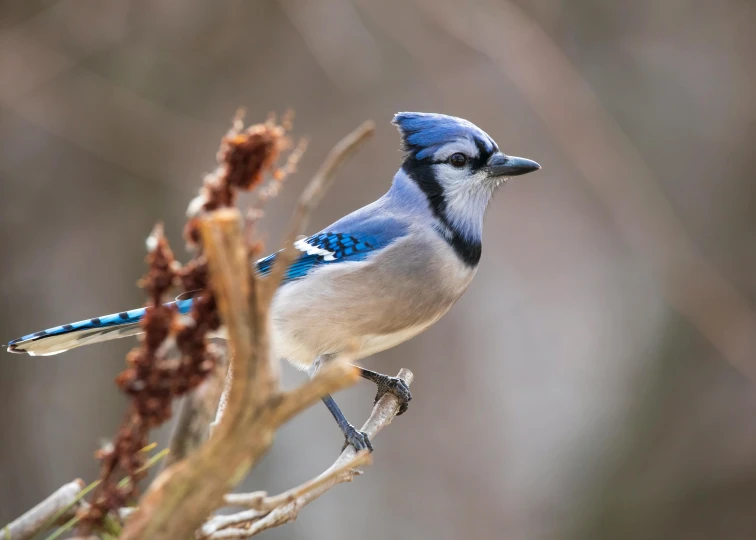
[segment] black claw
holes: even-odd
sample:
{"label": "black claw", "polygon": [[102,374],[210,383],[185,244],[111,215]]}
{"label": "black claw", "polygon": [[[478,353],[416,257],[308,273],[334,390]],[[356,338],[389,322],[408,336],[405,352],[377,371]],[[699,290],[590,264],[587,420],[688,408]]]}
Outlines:
{"label": "black claw", "polygon": [[397,377],[386,377],[385,380],[378,384],[378,391],[374,400],[374,404],[378,402],[380,398],[387,393],[394,395],[400,401],[400,406],[397,415],[403,414],[408,408],[409,401],[411,401],[412,397],[409,387],[405,382],[405,381]]}
{"label": "black claw", "polygon": [[347,431],[345,431],[345,442],[342,448],[342,452],[349,445],[353,446],[357,452],[367,449],[372,453],[373,449],[372,444],[367,434],[357,429],[350,425]]}

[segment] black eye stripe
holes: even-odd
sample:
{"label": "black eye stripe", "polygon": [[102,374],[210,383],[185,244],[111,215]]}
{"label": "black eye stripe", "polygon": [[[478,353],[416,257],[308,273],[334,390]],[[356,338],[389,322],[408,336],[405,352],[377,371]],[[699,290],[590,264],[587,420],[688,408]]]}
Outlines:
{"label": "black eye stripe", "polygon": [[478,150],[478,157],[473,159],[471,165],[471,169],[475,171],[481,168],[486,165],[492,154],[498,150],[494,147],[490,152],[486,147],[482,140],[476,139],[475,143]]}
{"label": "black eye stripe", "polygon": [[491,156],[499,150],[495,145],[489,150],[482,140],[475,139],[475,144],[478,151],[478,157],[470,157],[461,152],[457,152],[443,160],[433,161],[436,164],[451,164],[452,155],[460,154],[464,155],[466,159],[465,165],[469,164],[471,171],[475,172],[486,165]]}

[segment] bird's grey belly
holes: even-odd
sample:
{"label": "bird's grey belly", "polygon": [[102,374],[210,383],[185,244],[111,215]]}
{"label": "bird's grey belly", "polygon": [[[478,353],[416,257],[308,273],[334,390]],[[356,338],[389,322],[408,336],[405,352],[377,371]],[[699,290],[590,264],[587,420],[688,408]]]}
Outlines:
{"label": "bird's grey belly", "polygon": [[353,358],[359,359],[400,344],[425,330],[447,312],[464,291],[471,280],[474,270],[467,268],[454,257],[438,257],[439,249],[445,249],[447,244],[433,245],[433,239],[418,242],[399,242],[382,252],[379,257],[368,261],[348,262],[325,265],[303,279],[286,284],[277,293],[272,306],[272,336],[274,355],[305,369],[320,355],[337,353],[347,350],[354,351]]}
{"label": "bird's grey belly", "polygon": [[420,334],[438,320],[445,312],[445,311],[436,318],[419,325],[414,326],[389,334],[365,336],[362,347],[360,348],[357,359],[367,357],[398,345]]}

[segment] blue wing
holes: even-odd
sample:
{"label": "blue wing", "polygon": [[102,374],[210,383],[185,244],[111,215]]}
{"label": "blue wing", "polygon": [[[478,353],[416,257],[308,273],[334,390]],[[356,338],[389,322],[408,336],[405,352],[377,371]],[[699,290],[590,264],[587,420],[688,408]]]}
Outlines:
{"label": "blue wing", "polygon": [[[406,217],[407,212],[406,208],[396,206],[387,195],[380,199],[342,218],[317,234],[295,242],[294,246],[303,253],[290,267],[284,277],[283,284],[303,277],[317,267],[341,262],[365,260],[372,252],[382,249],[408,233],[409,223]],[[257,270],[262,276],[269,273],[277,254],[275,253],[257,262]]]}
{"label": "blue wing", "polygon": [[[305,276],[316,267],[328,264],[334,264],[339,262],[364,260],[371,252],[382,247],[385,241],[372,235],[356,237],[348,234],[332,232],[323,232],[295,242],[295,247],[304,253],[292,263],[284,277],[283,284]],[[279,253],[275,253],[258,261],[256,265],[257,271],[260,275],[268,275]]]}

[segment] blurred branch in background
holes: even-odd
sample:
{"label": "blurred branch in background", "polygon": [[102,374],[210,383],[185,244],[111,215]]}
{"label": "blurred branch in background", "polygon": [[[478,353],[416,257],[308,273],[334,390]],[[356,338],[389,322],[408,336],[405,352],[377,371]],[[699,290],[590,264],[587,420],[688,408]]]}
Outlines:
{"label": "blurred branch in background", "polygon": [[[436,2],[414,0],[424,7],[427,15],[457,39],[489,58],[518,88],[583,175],[584,179],[596,190],[622,235],[648,265],[647,270],[658,279],[669,303],[688,318],[724,357],[756,386],[756,315],[743,295],[704,258],[688,236],[650,170],[634,146],[566,55],[543,30],[514,3],[485,0],[476,3],[475,10],[453,1]],[[560,99],[553,99],[553,88],[559,88]]]}
{"label": "blurred branch in background", "polygon": [[[333,0],[325,2],[303,2],[296,0],[279,0],[279,4],[306,43],[314,59],[337,88],[344,92],[355,91],[363,91],[378,82],[383,65],[381,57],[376,41],[362,21],[354,5],[348,0]],[[343,43],[349,43],[349,47],[344,47]]]}
{"label": "blurred branch in background", "polygon": [[[84,150],[99,159],[155,183],[173,183],[174,187],[186,186],[185,182],[174,181],[189,174],[185,161],[153,159],[160,153],[167,155],[177,146],[190,147],[192,143],[217,129],[220,125],[206,123],[145,98],[138,93],[91,69],[88,64],[99,55],[103,55],[134,38],[127,14],[128,5],[108,6],[93,4],[85,0],[58,1],[21,23],[0,32],[0,107],[6,108],[44,130]],[[110,119],[119,132],[116,137],[130,142],[116,145],[105,145],[96,127],[79,120],[94,100],[111,103],[110,111],[119,117]],[[55,47],[46,39],[45,32],[50,26],[68,28],[76,35],[76,49]],[[152,125],[149,137],[143,137],[140,119]],[[61,89],[61,81],[67,82]]]}
{"label": "blurred branch in background", "polygon": [[33,508],[0,530],[3,536],[3,540],[23,540],[32,538],[48,529],[59,522],[61,517],[65,522],[76,509],[75,505],[81,496],[81,492],[85,488],[85,484],[80,478],[63,486]]}

